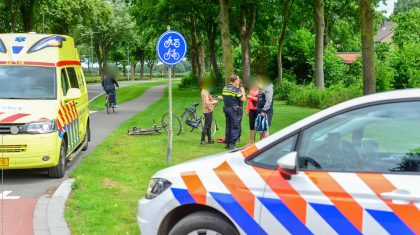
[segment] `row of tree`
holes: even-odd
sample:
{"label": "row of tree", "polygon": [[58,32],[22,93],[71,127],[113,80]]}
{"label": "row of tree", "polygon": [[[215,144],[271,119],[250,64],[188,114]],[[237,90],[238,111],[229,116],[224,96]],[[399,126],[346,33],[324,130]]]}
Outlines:
{"label": "row of tree", "polygon": [[[362,51],[364,94],[373,93],[376,88],[374,41],[373,36],[377,27],[383,19],[382,14],[374,10],[380,0],[199,0],[64,0],[0,0],[0,32],[27,32],[31,31],[68,34],[75,37],[83,56],[88,63],[92,63],[92,48],[97,62],[101,70],[105,64],[112,62],[126,68],[129,62],[133,75],[139,62],[142,79],[146,66],[150,72],[157,63],[155,44],[159,35],[166,30],[168,25],[184,34],[188,41],[189,47],[188,59],[190,62],[193,76],[201,79],[206,72],[212,71],[217,79],[222,82],[231,74],[238,72],[247,83],[253,74],[265,74],[280,81],[291,73],[304,83],[313,82],[321,90],[329,83],[325,79],[329,72],[323,69],[328,66],[324,61],[328,53],[338,51]],[[396,5],[396,13],[405,12],[419,4],[417,0],[399,0]],[[307,60],[308,47],[311,59]]]}

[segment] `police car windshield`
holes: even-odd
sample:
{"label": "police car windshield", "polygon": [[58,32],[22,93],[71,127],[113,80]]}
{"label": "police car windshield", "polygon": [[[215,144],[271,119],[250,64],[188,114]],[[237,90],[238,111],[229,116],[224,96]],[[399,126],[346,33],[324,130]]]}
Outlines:
{"label": "police car windshield", "polygon": [[0,66],[0,99],[28,99],[32,100],[43,99],[56,99],[56,89],[55,68],[51,67],[18,66]]}

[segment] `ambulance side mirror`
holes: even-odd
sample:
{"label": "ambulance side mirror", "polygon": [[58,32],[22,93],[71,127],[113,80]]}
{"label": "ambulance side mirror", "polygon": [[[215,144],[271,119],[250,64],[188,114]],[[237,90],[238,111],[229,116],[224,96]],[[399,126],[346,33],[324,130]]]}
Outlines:
{"label": "ambulance side mirror", "polygon": [[70,88],[67,92],[66,96],[64,98],[65,101],[69,101],[79,99],[81,97],[81,93],[80,89],[76,88]]}
{"label": "ambulance side mirror", "polygon": [[277,163],[278,169],[280,173],[284,178],[288,180],[292,178],[291,177],[292,175],[296,175],[298,172],[298,153],[296,152],[291,152],[287,154],[278,159]]}

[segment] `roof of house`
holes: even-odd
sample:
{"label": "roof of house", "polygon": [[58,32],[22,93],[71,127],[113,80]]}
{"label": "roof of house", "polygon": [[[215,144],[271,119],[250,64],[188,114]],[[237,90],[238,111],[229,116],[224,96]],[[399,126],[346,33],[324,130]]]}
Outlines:
{"label": "roof of house", "polygon": [[395,22],[384,22],[379,28],[375,36],[374,37],[374,41],[377,42],[381,42],[389,36],[394,33],[395,28],[396,24]]}
{"label": "roof of house", "polygon": [[335,55],[343,59],[343,62],[347,64],[350,64],[356,61],[361,55],[361,53],[359,52],[336,52]]}

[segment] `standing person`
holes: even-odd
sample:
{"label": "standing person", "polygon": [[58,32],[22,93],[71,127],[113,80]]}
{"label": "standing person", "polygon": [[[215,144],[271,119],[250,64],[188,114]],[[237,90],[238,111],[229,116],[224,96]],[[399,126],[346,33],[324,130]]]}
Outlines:
{"label": "standing person", "polygon": [[249,118],[250,138],[248,145],[250,145],[254,144],[255,138],[255,121],[257,117],[258,113],[257,108],[259,89],[257,82],[253,82],[250,87],[249,94],[247,97],[248,98],[247,102],[246,111]]}
{"label": "standing person", "polygon": [[[239,114],[240,116],[240,126],[237,142],[239,143],[241,138],[242,132],[242,127],[243,111],[243,103],[241,100],[240,105],[240,110],[239,108],[240,112]],[[239,79],[239,87],[240,89],[244,88],[244,84],[242,80],[243,79]]]}
{"label": "standing person", "polygon": [[[213,118],[214,105],[218,103],[218,101],[214,99],[213,98],[213,97],[205,87],[204,86],[201,92],[201,96],[203,111],[204,116],[205,120],[204,126],[202,131],[201,144],[202,145],[210,144],[214,144],[214,142],[211,137],[211,126]],[[207,135],[208,141],[209,142],[204,141]]]}
{"label": "standing person", "polygon": [[115,86],[119,88],[119,85],[117,81],[116,80],[116,76],[114,72],[111,72],[111,69],[107,67],[104,71],[105,74],[102,80],[102,86],[106,94],[111,96],[112,98],[113,107],[118,107],[117,104],[116,94],[115,90]]}
{"label": "standing person", "polygon": [[[262,116],[267,116],[268,124],[270,127],[273,115],[273,94],[274,96],[273,84],[269,80],[264,78],[260,76],[257,77],[257,78],[261,88],[258,95],[257,112]],[[268,130],[264,132],[263,131],[261,138],[262,139],[266,138],[270,135]]]}
{"label": "standing person", "polygon": [[224,111],[226,119],[226,127],[225,138],[226,148],[231,150],[236,148],[236,142],[237,142],[240,130],[241,120],[240,113],[241,115],[242,110],[241,102],[244,102],[246,98],[246,94],[244,88],[239,88],[239,77],[236,75],[232,75],[229,79],[229,85],[225,86],[222,93],[222,96],[219,96],[219,99],[224,101]]}

